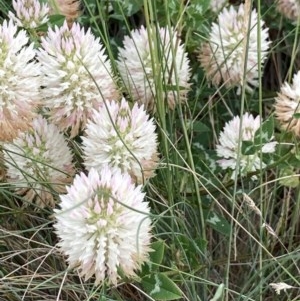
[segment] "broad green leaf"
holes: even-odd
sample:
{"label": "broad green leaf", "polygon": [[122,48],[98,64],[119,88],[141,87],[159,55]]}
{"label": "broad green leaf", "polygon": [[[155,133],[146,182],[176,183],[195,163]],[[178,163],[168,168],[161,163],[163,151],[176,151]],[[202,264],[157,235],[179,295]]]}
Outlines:
{"label": "broad green leaf", "polygon": [[149,275],[143,277],[141,283],[142,286],[145,292],[154,299],[157,300],[176,300],[181,298],[182,297],[182,293],[178,286],[168,277],[165,274],[161,273],[157,273]]}
{"label": "broad green leaf", "polygon": [[206,222],[208,224],[215,230],[220,233],[224,235],[229,236],[231,232],[231,228],[230,225],[227,220],[223,217],[218,215],[214,212],[210,211],[207,217]]}
{"label": "broad green leaf", "polygon": [[203,133],[204,132],[211,132],[211,129],[206,125],[202,122],[200,121],[194,121],[194,122],[190,124],[190,128],[194,131],[193,132]]}
{"label": "broad green leaf", "polygon": [[152,268],[158,269],[157,268],[157,264],[158,265],[161,264],[161,263],[163,259],[165,247],[165,244],[163,240],[160,240],[156,241],[151,244],[151,249],[154,251],[150,253],[150,258],[151,262],[155,263],[156,265],[156,266]]}
{"label": "broad green leaf", "polygon": [[208,7],[209,9],[210,1],[208,0],[201,0],[203,1],[196,0],[192,0],[186,10],[186,14],[185,21],[187,25],[188,28],[192,28],[192,30],[196,30],[199,31],[203,29],[203,24],[205,21],[205,15],[207,12]]}
{"label": "broad green leaf", "polygon": [[255,133],[254,140],[254,144],[256,145],[260,145],[262,142],[263,144],[269,142],[273,135],[274,131],[274,120],[273,116],[270,116],[268,119],[263,122],[261,126]]}
{"label": "broad green leaf", "polygon": [[52,26],[55,25],[59,26],[58,27],[62,26],[65,20],[65,16],[57,14],[58,15],[50,15],[49,17],[49,21]]}
{"label": "broad green leaf", "polygon": [[294,113],[293,116],[293,118],[298,119],[300,119],[300,113]]}
{"label": "broad green leaf", "polygon": [[279,175],[279,183],[284,186],[292,188],[294,188],[298,187],[300,183],[298,174],[295,172],[294,168],[290,167],[286,167],[286,168],[281,169]]}
{"label": "broad green leaf", "polygon": [[256,153],[256,148],[252,141],[242,141],[241,150],[242,155],[252,155]]}
{"label": "broad green leaf", "polygon": [[154,250],[150,252],[150,260],[143,265],[140,273],[139,276],[142,277],[158,270],[158,268],[161,263],[163,259],[165,247],[165,244],[163,240],[160,240],[156,241],[151,244],[151,249]]}

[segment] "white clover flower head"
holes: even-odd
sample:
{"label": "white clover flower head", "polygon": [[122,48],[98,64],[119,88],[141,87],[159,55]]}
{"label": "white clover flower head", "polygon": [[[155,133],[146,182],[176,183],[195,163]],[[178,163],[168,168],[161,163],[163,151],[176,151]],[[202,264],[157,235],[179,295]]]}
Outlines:
{"label": "white clover flower head", "polygon": [[300,116],[296,117],[295,118],[294,114],[300,114],[300,70],[293,77],[293,81],[291,85],[289,83],[285,82],[282,86],[280,91],[275,99],[275,115],[281,126],[284,130],[292,132],[297,136],[300,136]]}
{"label": "white clover flower head", "polygon": [[39,103],[40,97],[39,93],[40,87],[40,65],[33,60],[36,53],[31,43],[28,47],[29,38],[24,30],[17,31],[17,27],[11,19],[8,23],[6,19],[0,27],[0,141],[12,141],[16,136],[19,130],[26,130],[29,126],[35,114],[35,109]]}
{"label": "white clover flower head", "polygon": [[[199,58],[200,62],[206,73],[206,78],[216,86],[220,86],[223,82],[226,88],[235,87],[239,87],[238,92],[243,85],[244,69],[246,64],[245,89],[250,92],[258,85],[259,70],[258,67],[258,53],[260,53],[261,61],[262,66],[267,57],[270,42],[268,40],[268,28],[263,28],[265,23],[261,20],[259,26],[256,9],[251,10],[245,8],[245,4],[240,4],[237,10],[232,6],[225,8],[219,13],[218,22],[212,24],[211,30],[209,38],[209,42],[203,44],[200,51]],[[260,41],[261,49],[258,49],[258,40],[259,36],[257,35],[258,25],[260,30]],[[249,39],[248,43],[244,38]]]}
{"label": "white clover flower head", "polygon": [[[232,179],[235,178],[236,173],[240,174],[243,176],[250,172],[254,172],[266,167],[265,163],[261,161],[260,153],[271,153],[275,152],[275,147],[278,142],[272,141],[262,144],[260,151],[256,151],[254,154],[248,155],[243,155],[241,152],[242,141],[249,141],[254,142],[255,134],[261,125],[261,120],[260,116],[254,117],[250,113],[245,113],[243,116],[242,121],[238,115],[225,124],[224,128],[219,137],[219,143],[216,147],[217,156],[223,159],[216,161],[222,169],[229,169],[233,170]],[[238,162],[238,156],[240,166],[237,166]],[[241,129],[241,136],[240,133],[240,127]]]}
{"label": "white clover flower head", "polygon": [[120,269],[128,277],[134,276],[136,271],[140,269],[142,263],[146,261],[150,250],[151,228],[150,211],[148,202],[144,201],[145,194],[141,192],[141,186],[136,186],[132,183],[131,178],[127,173],[123,174],[118,170],[112,170],[106,166],[99,172],[92,168],[87,176],[83,173],[76,175],[72,186],[67,188],[67,194],[61,196],[60,209],[54,209],[57,221],[54,226],[60,241],[58,245],[63,253],[68,256],[68,263],[71,268],[77,268],[81,277],[87,280],[94,275],[96,286],[106,280],[115,285],[120,277],[118,273]]}
{"label": "white clover flower head", "polygon": [[153,28],[148,30],[142,26],[141,28],[131,31],[130,36],[125,36],[123,43],[124,48],[119,48],[119,54],[117,64],[120,75],[128,92],[132,98],[140,104],[144,104],[147,110],[155,110],[155,100],[157,97],[157,88],[158,81],[163,84],[164,97],[166,97],[169,106],[172,110],[177,103],[185,101],[188,92],[190,88],[189,80],[191,71],[189,65],[189,61],[185,47],[181,41],[176,30],[165,28]]}
{"label": "white clover flower head", "polygon": [[49,110],[50,120],[55,124],[63,131],[70,129],[70,133],[71,137],[76,136],[85,126],[87,120],[90,116],[93,108],[97,108],[102,104],[103,99],[109,100],[118,98],[118,92],[112,74],[111,66],[105,53],[99,38],[95,38],[91,33],[90,29],[86,32],[76,23],[69,29],[66,21],[63,26],[59,28],[49,29],[47,36],[41,38],[41,44],[42,48],[38,51],[38,59],[42,65],[43,79],[43,83],[44,89],[42,89],[44,104]]}
{"label": "white clover flower head", "polygon": [[221,9],[225,7],[224,6],[228,3],[228,0],[210,0],[210,9],[215,13],[216,13],[220,12]]}
{"label": "white clover flower head", "polygon": [[48,22],[48,14],[50,9],[47,3],[41,4],[39,0],[12,0],[12,4],[15,11],[15,15],[13,12],[9,12],[9,17],[18,25],[16,26],[22,27],[27,29],[32,28],[36,28],[45,23]]}
{"label": "white clover flower head", "polygon": [[298,0],[276,0],[277,10],[285,17],[293,21],[297,22],[298,19],[300,15],[300,4]]}
{"label": "white clover flower head", "polygon": [[90,120],[88,121],[84,136],[82,138],[83,143],[84,163],[87,169],[96,168],[99,172],[106,164],[113,168],[118,168],[123,172],[127,172],[139,183],[148,178],[154,176],[158,160],[157,147],[157,135],[155,132],[155,127],[153,118],[150,119],[143,106],[139,106],[136,102],[131,110],[127,101],[123,98],[120,103],[113,101],[104,106],[100,107],[98,110],[94,110]]}
{"label": "white clover flower head", "polygon": [[27,202],[35,202],[38,207],[42,208],[46,206],[54,207],[55,204],[52,192],[61,193],[65,192],[65,185],[70,182],[74,173],[74,168],[72,162],[72,153],[65,140],[63,134],[59,132],[58,128],[52,124],[48,124],[46,120],[41,116],[39,116],[32,121],[32,128],[26,132],[21,132],[18,137],[14,139],[12,143],[3,143],[4,160],[7,170],[7,174],[8,182],[14,186],[17,193],[25,198]]}

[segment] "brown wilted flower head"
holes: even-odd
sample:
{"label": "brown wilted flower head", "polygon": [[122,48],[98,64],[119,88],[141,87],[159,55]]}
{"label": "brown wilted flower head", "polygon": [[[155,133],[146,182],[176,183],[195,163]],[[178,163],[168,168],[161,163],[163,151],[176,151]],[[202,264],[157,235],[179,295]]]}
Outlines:
{"label": "brown wilted flower head", "polygon": [[66,19],[69,27],[71,27],[74,21],[79,17],[80,13],[80,1],[76,0],[51,0],[49,4],[50,4],[51,10],[51,14],[59,14],[64,15]]}
{"label": "brown wilted flower head", "polygon": [[277,10],[285,17],[293,21],[297,21],[300,15],[300,4],[299,0],[278,0],[277,3]]}

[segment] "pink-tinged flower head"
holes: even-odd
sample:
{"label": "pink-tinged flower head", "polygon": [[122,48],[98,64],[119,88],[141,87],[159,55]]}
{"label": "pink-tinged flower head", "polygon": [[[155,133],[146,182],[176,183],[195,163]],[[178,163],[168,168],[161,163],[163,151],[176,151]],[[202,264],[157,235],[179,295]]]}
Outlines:
{"label": "pink-tinged flower head", "polygon": [[150,211],[148,202],[144,201],[145,194],[141,192],[141,186],[136,186],[132,183],[131,178],[128,174],[122,174],[119,170],[112,171],[109,167],[105,167],[99,172],[92,168],[87,176],[83,173],[76,176],[72,186],[67,188],[67,194],[59,196],[61,200],[60,209],[55,210],[57,222],[54,226],[60,241],[58,245],[63,253],[68,257],[69,267],[78,269],[80,276],[87,280],[94,275],[96,286],[105,280],[109,283],[116,284],[120,277],[118,272],[121,271],[127,277],[133,277],[143,262],[147,260],[150,249],[151,229]]}
{"label": "pink-tinged flower head", "polygon": [[49,7],[47,3],[41,4],[39,0],[13,0],[12,3],[15,13],[9,12],[9,16],[19,27],[28,28],[35,28],[47,22],[48,20]]}
{"label": "pink-tinged flower head", "polygon": [[[260,153],[274,153],[277,142],[268,142],[263,144],[260,149],[249,155],[244,155],[241,153],[242,141],[247,141],[254,142],[255,134],[261,125],[261,120],[260,116],[254,117],[250,113],[245,113],[241,121],[239,116],[235,116],[232,120],[226,123],[224,128],[219,137],[219,143],[216,147],[217,155],[224,159],[217,161],[222,169],[231,169],[234,171],[232,177],[233,179],[236,173],[240,174],[243,176],[250,172],[253,172],[265,167],[265,163],[261,161],[261,157]],[[238,167],[238,157],[240,165]],[[239,132],[241,127],[241,133]]]}
{"label": "pink-tinged flower head", "polygon": [[275,115],[283,129],[289,131],[293,132],[295,135],[300,136],[300,121],[299,116],[294,115],[300,113],[300,71],[293,76],[293,81],[291,85],[289,83],[285,82],[282,86],[280,91],[275,99],[276,100],[275,105]]}
{"label": "pink-tinged flower head", "polygon": [[[244,70],[246,65],[245,88],[249,91],[258,86],[259,69],[258,68],[258,53],[260,53],[261,65],[266,61],[269,46],[268,37],[268,28],[263,29],[264,23],[262,19],[258,25],[257,11],[254,8],[251,13],[250,9],[246,9],[244,4],[240,4],[237,10],[232,6],[223,9],[219,14],[217,23],[213,23],[210,31],[209,42],[204,43],[201,48],[199,56],[200,62],[206,73],[207,78],[213,85],[218,86],[223,83],[227,88],[232,87],[237,87],[241,88],[243,86]],[[258,47],[258,40],[260,37],[260,50]],[[260,30],[260,36],[256,33]]]}
{"label": "pink-tinged flower head", "polygon": [[189,60],[184,45],[180,40],[176,31],[172,29],[165,28],[161,28],[150,30],[150,38],[148,35],[147,29],[142,26],[139,30],[132,30],[130,36],[125,36],[123,43],[125,48],[119,48],[119,54],[117,63],[119,72],[126,87],[132,98],[140,104],[144,104],[147,110],[151,110],[155,109],[155,100],[157,97],[157,89],[161,89],[155,85],[162,84],[163,86],[164,95],[167,99],[169,107],[174,108],[175,104],[186,99],[187,93],[190,87],[189,81],[190,77],[190,73]]}
{"label": "pink-tinged flower head", "polygon": [[98,108],[102,103],[104,98],[106,100],[116,99],[118,93],[112,75],[111,65],[105,53],[99,38],[95,38],[91,33],[90,29],[86,32],[76,23],[69,29],[66,21],[62,27],[53,29],[49,29],[47,36],[43,38],[41,43],[42,47],[38,53],[38,59],[42,65],[43,79],[43,86],[45,87],[42,91],[44,99],[44,105],[49,108],[50,120],[64,131],[71,128],[71,137],[76,136],[85,126],[87,120],[90,116],[93,108]]}
{"label": "pink-tinged flower head", "polygon": [[54,202],[53,193],[61,193],[65,192],[65,185],[70,182],[74,173],[74,168],[72,162],[72,154],[63,136],[55,125],[46,123],[48,122],[40,116],[32,121],[32,128],[26,132],[21,132],[18,137],[14,139],[12,143],[7,143],[3,144],[4,159],[7,170],[7,177],[9,182],[15,187],[15,191],[24,198],[27,202],[31,202],[35,201],[38,207],[42,208],[46,206],[54,207]]}
{"label": "pink-tinged flower head", "polygon": [[29,39],[24,29],[17,32],[17,27],[11,19],[8,23],[6,19],[0,27],[0,141],[10,141],[15,138],[19,130],[26,130],[30,124],[34,115],[35,109],[39,102],[40,98],[39,94],[40,84],[40,66],[34,61],[35,51],[32,44],[27,46]]}
{"label": "pink-tinged flower head", "polygon": [[155,169],[157,165],[158,158],[157,149],[157,136],[155,132],[155,127],[153,119],[150,119],[143,106],[139,107],[137,102],[131,110],[128,103],[123,97],[121,103],[113,102],[107,103],[107,107],[103,106],[98,110],[94,110],[91,120],[88,121],[84,137],[83,138],[84,164],[89,170],[93,167],[100,171],[106,164],[113,168],[118,168],[123,172],[128,172],[137,182],[142,183],[144,179],[154,176]]}
{"label": "pink-tinged flower head", "polygon": [[298,19],[300,15],[300,5],[299,0],[278,0],[276,1],[277,9],[282,15],[291,20],[296,22]]}

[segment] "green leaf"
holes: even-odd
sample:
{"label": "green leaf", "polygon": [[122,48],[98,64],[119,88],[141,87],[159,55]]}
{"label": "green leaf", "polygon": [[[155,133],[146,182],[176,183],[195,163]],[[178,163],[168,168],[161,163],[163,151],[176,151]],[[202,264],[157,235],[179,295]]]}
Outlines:
{"label": "green leaf", "polygon": [[161,273],[157,273],[149,275],[143,277],[141,283],[142,286],[145,292],[154,299],[157,300],[174,300],[179,299],[182,297],[182,293],[178,286],[168,277],[165,274]]}
{"label": "green leaf", "polygon": [[62,26],[65,20],[65,16],[61,15],[50,15],[49,17],[49,21],[47,23],[43,24],[36,28],[36,31],[39,32],[47,32],[49,27],[57,25],[58,27]]}
{"label": "green leaf", "polygon": [[186,13],[185,22],[188,28],[190,28],[194,31],[199,31],[203,30],[203,24],[205,20],[205,15],[207,15],[207,11],[209,7],[210,3],[210,0],[201,0],[203,1],[196,0],[192,0],[186,10]]}
{"label": "green leaf", "polygon": [[256,153],[256,151],[257,151],[255,146],[252,141],[242,141],[241,150],[242,155],[252,155]]}
{"label": "green leaf", "polygon": [[273,135],[274,131],[274,120],[273,116],[271,116],[266,120],[264,121],[259,129],[255,132],[254,139],[254,144],[257,145],[264,144],[270,141]]}
{"label": "green leaf", "polygon": [[49,17],[49,21],[51,24],[52,25],[62,26],[65,20],[65,16],[61,15],[57,14],[59,15],[50,15]]}
{"label": "green leaf", "polygon": [[206,219],[206,223],[210,225],[211,227],[212,228],[218,232],[226,236],[229,236],[231,232],[231,228],[230,225],[227,220],[223,217],[218,215],[214,212],[210,211]]}
{"label": "green leaf", "polygon": [[148,275],[153,272],[156,272],[163,259],[165,247],[165,244],[163,240],[159,240],[157,241],[156,241],[151,244],[151,249],[154,250],[150,252],[150,260],[143,265],[140,273],[139,276],[142,277],[146,275]]}
{"label": "green leaf", "polygon": [[192,132],[202,133],[207,132],[211,132],[211,129],[206,125],[202,122],[200,121],[195,121],[191,123],[190,124],[190,128],[194,131]]}
{"label": "green leaf", "polygon": [[298,187],[300,183],[299,181],[299,177],[293,168],[294,167],[287,167],[285,168],[280,170],[279,177],[279,183],[287,187],[294,188]]}
{"label": "green leaf", "polygon": [[163,259],[165,247],[165,244],[163,240],[159,240],[154,242],[151,244],[151,249],[155,250],[154,251],[150,253],[150,258],[151,262],[156,264],[156,267],[155,267],[157,270],[157,265],[161,264],[161,263]]}
{"label": "green leaf", "polygon": [[294,113],[293,116],[293,118],[298,119],[300,119],[300,113]]}

